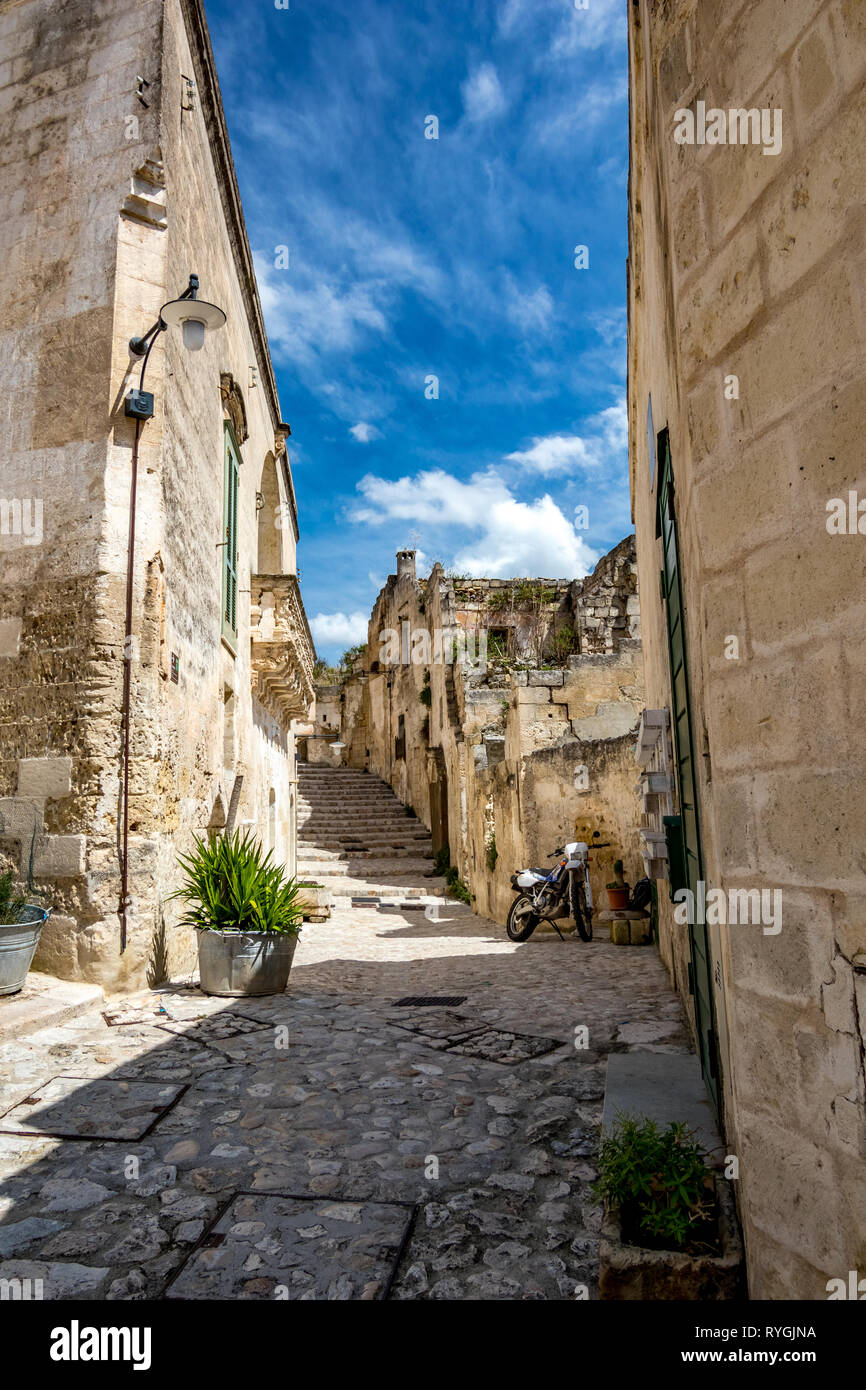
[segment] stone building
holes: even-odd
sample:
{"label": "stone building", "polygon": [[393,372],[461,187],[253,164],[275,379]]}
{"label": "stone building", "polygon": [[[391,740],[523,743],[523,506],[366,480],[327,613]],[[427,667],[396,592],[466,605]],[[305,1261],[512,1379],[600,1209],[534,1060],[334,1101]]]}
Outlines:
{"label": "stone building", "polygon": [[[34,964],[57,974],[123,989],[192,963],[194,943],[172,927],[179,910],[166,897],[177,881],[175,858],[199,834],[231,824],[252,827],[291,869],[294,861],[294,719],[311,703],[314,654],[296,579],[297,516],[283,424],[201,0],[18,1],[0,4],[0,121],[3,131],[0,361],[5,384],[0,595],[0,839],[1,856],[55,909]],[[138,421],[126,415],[127,392],[140,384],[141,362],[128,348],[188,286],[191,273],[200,277],[200,299],[220,306],[227,320],[197,351],[186,351],[179,326],[159,334],[148,359],[145,389],[154,394],[154,418]],[[131,667],[127,911],[121,902],[124,654]],[[133,452],[139,436],[131,637],[127,642],[126,594]]]}
{"label": "stone building", "polygon": [[627,537],[583,580],[516,579],[510,580],[448,577],[438,563],[426,579],[416,577],[414,551],[398,552],[396,570],[378,596],[371,616],[366,650],[342,686],[317,688],[316,732],[307,742],[309,760],[366,768],[388,782],[431,830],[434,853],[445,850],[468,888],[476,910],[503,923],[513,898],[509,878],[516,868],[540,862],[567,838],[591,839],[595,829],[612,847],[593,856],[591,874],[595,898],[611,875],[612,860],[621,856],[633,878],[642,872],[635,793],[634,736],[643,702],[639,618],[633,537]]}
{"label": "stone building", "polygon": [[[669,710],[676,767],[675,817],[669,830],[672,886],[722,890],[728,908],[680,922],[661,892],[661,951],[692,1018],[708,1089],[723,1122],[728,1152],[739,1160],[738,1194],[753,1298],[826,1298],[827,1280],[866,1272],[864,1045],[866,1038],[866,765],[862,702],[866,561],[866,483],[862,447],[866,405],[864,284],[866,195],[866,7],[858,0],[656,0],[630,6],[629,383],[631,482],[640,580],[648,707]],[[733,903],[749,903],[748,922],[732,923]]]}

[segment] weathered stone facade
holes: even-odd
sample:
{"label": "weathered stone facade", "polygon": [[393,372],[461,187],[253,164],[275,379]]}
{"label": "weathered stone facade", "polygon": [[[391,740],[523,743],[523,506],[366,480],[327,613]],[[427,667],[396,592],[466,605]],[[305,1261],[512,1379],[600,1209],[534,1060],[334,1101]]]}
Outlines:
{"label": "weathered stone facade", "polygon": [[[597,904],[615,858],[622,857],[632,878],[641,874],[635,797],[634,734],[643,703],[639,614],[633,537],[627,538],[600,561],[591,577],[581,580],[449,578],[438,564],[427,579],[416,578],[414,552],[399,552],[396,575],[391,575],[373,607],[366,651],[342,687],[317,688],[317,736],[308,740],[309,759],[368,768],[386,781],[432,831],[434,853],[446,847],[479,912],[503,923],[513,898],[509,878],[515,869],[540,862],[568,838],[591,839],[595,829],[612,847],[594,854],[590,875]],[[345,747],[332,752],[336,734]]]}
{"label": "weathered stone facade", "polygon": [[[35,964],[65,977],[95,980],[114,990],[143,983],[147,968],[176,971],[192,963],[194,943],[173,928],[178,906],[165,900],[177,881],[175,855],[198,833],[233,822],[254,827],[291,869],[294,861],[294,717],[305,713],[312,694],[313,651],[294,572],[298,521],[281,417],[201,0],[76,0],[59,7],[47,0],[0,4],[3,195],[0,354],[7,401],[0,495],[39,504],[44,521],[40,544],[24,533],[0,535],[0,847],[5,858],[55,907]],[[200,275],[200,298],[222,306],[228,322],[195,353],[185,351],[178,328],[160,334],[148,363],[145,387],[155,395],[155,416],[141,428],[136,517],[132,640],[129,889],[132,900],[127,948],[120,952],[119,791],[127,561],[133,421],[125,416],[124,398],[142,370],[127,343],[154,323],[163,304],[185,291],[191,272]],[[221,639],[225,422],[230,420],[239,450],[237,640]]]}
{"label": "weathered stone facade", "polygon": [[[710,888],[781,891],[782,926],[775,935],[758,925],[710,925],[708,973],[719,1095],[730,1153],[739,1159],[738,1198],[746,1238],[751,1294],[757,1298],[826,1298],[827,1280],[866,1269],[864,1046],[866,1035],[866,882],[863,871],[866,775],[861,702],[866,539],[855,527],[831,534],[829,502],[866,491],[862,443],[866,406],[864,284],[866,7],[855,0],[676,0],[629,7],[631,115],[629,347],[631,481],[641,588],[648,706],[670,708],[676,699],[667,650],[678,597],[661,602],[658,577],[675,520],[703,878]],[[675,112],[710,107],[782,111],[782,150],[769,155],[757,144],[676,143]],[[688,934],[661,893],[661,950],[694,1021]],[[658,506],[668,444],[674,499]]]}

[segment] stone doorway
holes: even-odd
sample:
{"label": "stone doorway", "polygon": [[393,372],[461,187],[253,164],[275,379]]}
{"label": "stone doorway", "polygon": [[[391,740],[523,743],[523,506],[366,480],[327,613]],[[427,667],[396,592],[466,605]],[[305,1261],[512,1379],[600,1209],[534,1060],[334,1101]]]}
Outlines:
{"label": "stone doorway", "polygon": [[449,844],[447,779],[443,771],[437,779],[429,783],[432,847],[434,855]]}

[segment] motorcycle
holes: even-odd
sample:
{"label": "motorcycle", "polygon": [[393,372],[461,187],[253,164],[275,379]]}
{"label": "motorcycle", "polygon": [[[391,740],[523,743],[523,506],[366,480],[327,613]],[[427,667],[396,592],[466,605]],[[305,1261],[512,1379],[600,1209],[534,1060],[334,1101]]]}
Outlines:
{"label": "motorcycle", "polygon": [[[556,850],[548,858],[563,856],[551,872],[538,868],[525,869],[512,875],[510,885],[517,895],[509,911],[506,926],[508,938],[516,942],[527,941],[541,921],[549,921],[563,940],[557,921],[571,915],[581,940],[592,940],[592,920],[593,902],[588,869],[590,847],[584,842],[571,842]],[[608,847],[610,842],[596,841],[594,836],[593,849]]]}

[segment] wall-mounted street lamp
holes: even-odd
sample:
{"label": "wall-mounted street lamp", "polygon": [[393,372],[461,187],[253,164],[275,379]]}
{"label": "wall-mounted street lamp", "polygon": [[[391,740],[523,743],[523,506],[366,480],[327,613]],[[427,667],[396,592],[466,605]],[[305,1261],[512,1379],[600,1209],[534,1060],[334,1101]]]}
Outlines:
{"label": "wall-mounted street lamp", "polygon": [[[130,389],[125,400],[125,416],[136,419],[132,454],[128,547],[122,712],[123,732],[122,820],[121,887],[118,913],[121,926],[121,951],[125,950],[127,939],[127,925],[132,906],[129,891],[128,864],[131,671],[134,646],[132,639],[135,528],[139,438],[143,424],[154,415],[154,395],[143,390],[145,373],[150,354],[159,335],[170,327],[181,326],[183,346],[190,351],[200,351],[207,333],[223,327],[227,315],[217,306],[198,299],[199,277],[191,273],[187,288],[180,297],[163,305],[157,320],[145,334],[128,340],[132,358],[143,359],[138,388]],[[172,680],[176,679],[173,656],[172,661]]]}
{"label": "wall-mounted street lamp", "polygon": [[189,352],[202,349],[206,334],[223,326],[227,316],[218,306],[198,299],[199,277],[191,273],[187,290],[179,298],[163,304],[156,322],[144,335],[129,339],[129,350],[133,357],[144,358],[138,389],[131,389],[126,398],[125,413],[128,417],[144,420],[153,417],[153,394],[143,390],[144,376],[150,352],[159,334],[170,327],[181,326],[183,345]]}

